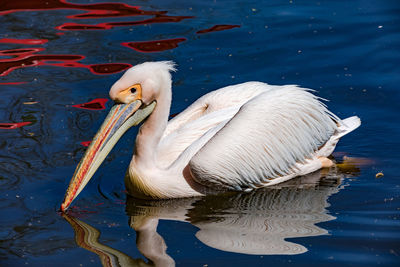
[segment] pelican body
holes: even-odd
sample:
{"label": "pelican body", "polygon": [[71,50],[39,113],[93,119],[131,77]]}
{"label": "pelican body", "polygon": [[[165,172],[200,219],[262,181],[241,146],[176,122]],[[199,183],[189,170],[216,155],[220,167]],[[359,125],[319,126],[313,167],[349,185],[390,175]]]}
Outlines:
{"label": "pelican body", "polygon": [[130,68],[111,88],[110,97],[116,102],[75,170],[60,210],[66,210],[88,182],[117,141],[129,128],[143,122],[137,134],[134,153],[124,182],[128,193],[139,198],[152,199],[180,198],[206,195],[211,192],[231,190],[238,191],[247,191],[280,183],[295,177],[310,173],[333,164],[327,157],[332,153],[339,139],[359,126],[361,122],[356,116],[342,120],[329,111],[319,98],[312,94],[312,90],[293,85],[275,86],[260,82],[249,82],[225,87],[204,95],[182,112],[168,121],[172,97],[172,81],[170,72],[175,71],[174,63],[169,61],[147,62]]}

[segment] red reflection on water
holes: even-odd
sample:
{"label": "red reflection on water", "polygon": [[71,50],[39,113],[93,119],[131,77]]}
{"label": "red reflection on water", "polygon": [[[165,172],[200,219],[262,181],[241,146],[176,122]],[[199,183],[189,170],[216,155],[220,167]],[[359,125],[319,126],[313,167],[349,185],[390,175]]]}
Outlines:
{"label": "red reflection on water", "polygon": [[0,85],[18,85],[27,83],[29,82],[3,82],[5,83],[0,83]]}
{"label": "red reflection on water", "polygon": [[30,66],[51,65],[48,61],[61,61],[64,63],[71,61],[71,62],[83,59],[85,56],[77,55],[55,55],[35,54],[36,52],[43,51],[43,48],[36,48],[34,49],[20,49],[6,50],[0,51],[0,55],[4,55],[15,56],[14,58],[8,59],[0,59],[0,76],[4,76],[16,69],[23,68]]}
{"label": "red reflection on water", "polygon": [[28,55],[35,54],[33,53],[39,52],[44,50],[44,48],[25,48],[21,49],[15,49],[1,50],[0,52],[0,56],[13,56]]}
{"label": "red reflection on water", "polygon": [[21,122],[19,123],[0,123],[0,129],[14,129],[19,128],[30,124],[33,122]]}
{"label": "red reflection on water", "polygon": [[84,68],[86,68],[94,74],[100,75],[111,74],[116,73],[127,69],[131,67],[132,66],[131,64],[123,63],[115,63],[93,64],[87,65],[77,62],[73,62],[51,63],[47,63],[43,65],[48,65],[62,67]]}
{"label": "red reflection on water", "polygon": [[133,66],[131,64],[123,63],[106,63],[104,64],[95,64],[89,65],[87,66],[92,73],[99,74],[107,74],[116,73],[127,69]]}
{"label": "red reflection on water", "polygon": [[94,110],[100,110],[105,109],[105,104],[108,100],[109,99],[102,98],[98,98],[86,103],[79,104],[73,105],[71,106],[74,107],[83,109]]}
{"label": "red reflection on water", "polygon": [[154,40],[154,41],[132,42],[127,42],[121,43],[122,45],[133,49],[139,52],[149,53],[152,52],[158,52],[176,48],[180,42],[186,41],[188,39],[184,38],[173,38],[175,39]]}
{"label": "red reflection on water", "polygon": [[171,119],[177,116],[178,114],[179,116],[179,111],[178,113],[170,114],[169,119]]}
{"label": "red reflection on water", "polygon": [[70,23],[65,23],[61,25],[56,27],[56,29],[61,30],[103,30],[110,29],[113,27],[111,26],[105,25],[108,23],[103,23],[95,25],[86,24]]}
{"label": "red reflection on water", "polygon": [[1,40],[0,38],[0,43],[8,43],[21,44],[34,45],[38,45],[43,44],[49,41],[46,39],[20,39],[6,38],[2,38]]}
{"label": "red reflection on water", "polygon": [[148,19],[138,21],[118,22],[113,22],[107,23],[107,25],[116,26],[123,26],[140,25],[147,24],[160,23],[164,23],[179,22],[185,19],[190,19],[195,17],[191,16],[178,16],[160,15],[156,15],[155,17]]}
{"label": "red reflection on water", "polygon": [[24,11],[38,11],[60,9],[74,9],[88,11],[87,13],[68,16],[70,18],[94,18],[117,17],[127,16],[150,15],[162,14],[166,12],[158,11],[144,11],[135,6],[131,6],[123,3],[106,3],[84,4],[80,4],[70,3],[64,0],[47,0],[45,1],[19,0],[13,1],[2,1],[0,8],[0,15]]}
{"label": "red reflection on water", "polygon": [[92,141],[84,141],[79,144],[83,145],[81,146],[88,147]]}
{"label": "red reflection on water", "polygon": [[77,61],[84,59],[85,57],[81,55],[57,55],[35,54],[44,50],[44,48],[27,48],[25,49],[18,49],[4,50],[0,51],[0,56],[13,56],[13,58],[4,59],[0,59],[0,76],[6,76],[14,70],[31,66],[56,66],[63,67],[86,68],[95,74],[109,74],[119,72],[133,66],[125,63],[116,63],[96,64],[86,65]]}
{"label": "red reflection on water", "polygon": [[122,205],[126,205],[126,201],[121,199],[117,199],[113,202],[116,204]]}
{"label": "red reflection on water", "polygon": [[202,34],[211,32],[220,31],[226,30],[234,28],[238,28],[241,26],[239,25],[216,25],[212,27],[207,29],[200,30],[195,33],[200,34]]}
{"label": "red reflection on water", "polygon": [[[83,209],[78,206],[70,206],[68,210],[68,215],[70,216],[77,217],[81,217],[81,218],[88,214],[94,214],[99,213],[96,211],[87,210],[86,208],[90,208],[88,207],[87,206]],[[65,216],[64,218],[66,218],[66,216],[67,215],[62,215]],[[91,208],[93,207],[89,207]]]}
{"label": "red reflection on water", "polygon": [[192,16],[176,16],[160,15],[156,15],[155,17],[148,19],[135,21],[117,22],[111,22],[95,24],[96,25],[89,24],[69,23],[65,23],[61,25],[56,27],[56,29],[61,30],[104,30],[111,29],[117,26],[130,26],[150,24],[159,23],[166,23],[179,22],[185,19],[195,18]]}

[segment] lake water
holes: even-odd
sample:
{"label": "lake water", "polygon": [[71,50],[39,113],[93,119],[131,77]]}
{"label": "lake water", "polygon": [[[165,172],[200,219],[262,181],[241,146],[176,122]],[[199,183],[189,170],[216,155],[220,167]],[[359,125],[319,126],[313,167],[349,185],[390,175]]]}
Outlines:
{"label": "lake water", "polygon": [[[114,2],[108,1],[17,0],[0,2],[0,90],[0,206],[0,266],[160,266],[311,266],[397,266],[400,262],[400,154],[399,95],[400,73],[400,4],[398,0],[328,1],[187,1],[159,0]],[[334,155],[337,167],[293,180],[283,185],[246,194],[229,194],[190,199],[161,201],[144,201],[126,197],[123,178],[131,157],[137,128],[131,129],[120,141],[66,215],[57,212],[75,167],[112,104],[108,99],[108,89],[130,65],[156,60],[174,60],[178,65],[178,72],[174,73],[172,114],[180,112],[201,95],[223,86],[253,80],[276,84],[296,84],[317,90],[318,95],[329,100],[328,108],[342,118],[357,115],[363,120],[361,127],[341,140]]]}

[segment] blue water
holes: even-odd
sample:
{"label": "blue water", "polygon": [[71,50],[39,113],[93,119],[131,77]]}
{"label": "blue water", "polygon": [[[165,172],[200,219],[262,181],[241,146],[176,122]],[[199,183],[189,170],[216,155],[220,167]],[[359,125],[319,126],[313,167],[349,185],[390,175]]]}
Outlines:
{"label": "blue water", "polygon": [[[400,206],[399,147],[400,21],[400,3],[396,1],[189,1],[128,1],[124,2],[146,11],[167,11],[168,16],[194,16],[177,22],[122,26],[99,30],[64,30],[55,28],[65,23],[95,24],[150,19],[151,15],[75,19],[70,16],[89,12],[76,7],[65,9],[34,8],[27,6],[30,1],[5,1],[1,15],[0,39],[25,39],[48,40],[38,44],[0,41],[0,50],[13,54],[13,49],[42,48],[34,55],[80,55],[86,57],[74,62],[84,65],[111,63],[137,64],[145,61],[172,60],[178,64],[178,72],[174,73],[172,113],[180,112],[201,95],[223,86],[253,80],[276,84],[295,84],[314,89],[319,96],[328,100],[329,109],[343,118],[358,114],[362,121],[361,127],[341,140],[334,155],[339,167],[297,179],[276,188],[260,190],[249,194],[230,194],[194,199],[166,201],[142,201],[126,197],[123,181],[132,153],[137,129],[131,129],[120,141],[74,204],[67,217],[57,212],[72,174],[85,149],[81,142],[91,140],[112,104],[109,100],[105,110],[87,110],[71,106],[98,98],[108,98],[108,89],[123,73],[96,74],[85,67],[66,66],[62,59],[35,66],[21,66],[0,76],[0,123],[33,122],[20,128],[0,130],[0,266],[95,266],[111,264],[126,266],[148,265],[166,266],[175,264],[179,266],[306,266],[313,265],[336,266],[397,266],[400,261]],[[176,47],[159,52],[139,52],[120,44],[126,42],[161,40],[187,38]],[[201,34],[195,32],[221,24],[241,26],[235,28]],[[2,53],[0,57],[0,69],[17,56]],[[10,10],[13,2],[19,2],[26,11]],[[108,2],[77,0],[68,3],[90,4]],[[375,178],[380,171],[385,176]],[[62,2],[54,0],[48,5]]]}

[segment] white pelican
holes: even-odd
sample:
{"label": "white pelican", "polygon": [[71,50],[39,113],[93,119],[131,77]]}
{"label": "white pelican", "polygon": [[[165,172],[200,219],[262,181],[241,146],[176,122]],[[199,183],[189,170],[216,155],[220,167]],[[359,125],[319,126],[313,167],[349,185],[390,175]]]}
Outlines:
{"label": "white pelican", "polygon": [[357,128],[360,124],[360,119],[356,116],[341,120],[327,109],[311,91],[294,85],[274,86],[259,82],[249,82],[222,88],[204,95],[177,116],[168,121],[172,95],[171,88],[172,81],[170,72],[175,70],[174,63],[169,60],[159,62],[147,62],[130,68],[111,88],[110,97],[116,102],[78,165],[67,190],[61,209],[65,211],[88,182],[111,149],[127,129],[144,121],[137,135],[134,153],[125,181],[128,194],[141,198],[176,198],[200,196],[212,191],[225,190],[247,191],[257,188],[277,184],[334,164],[327,157],[332,153],[340,137]]}

